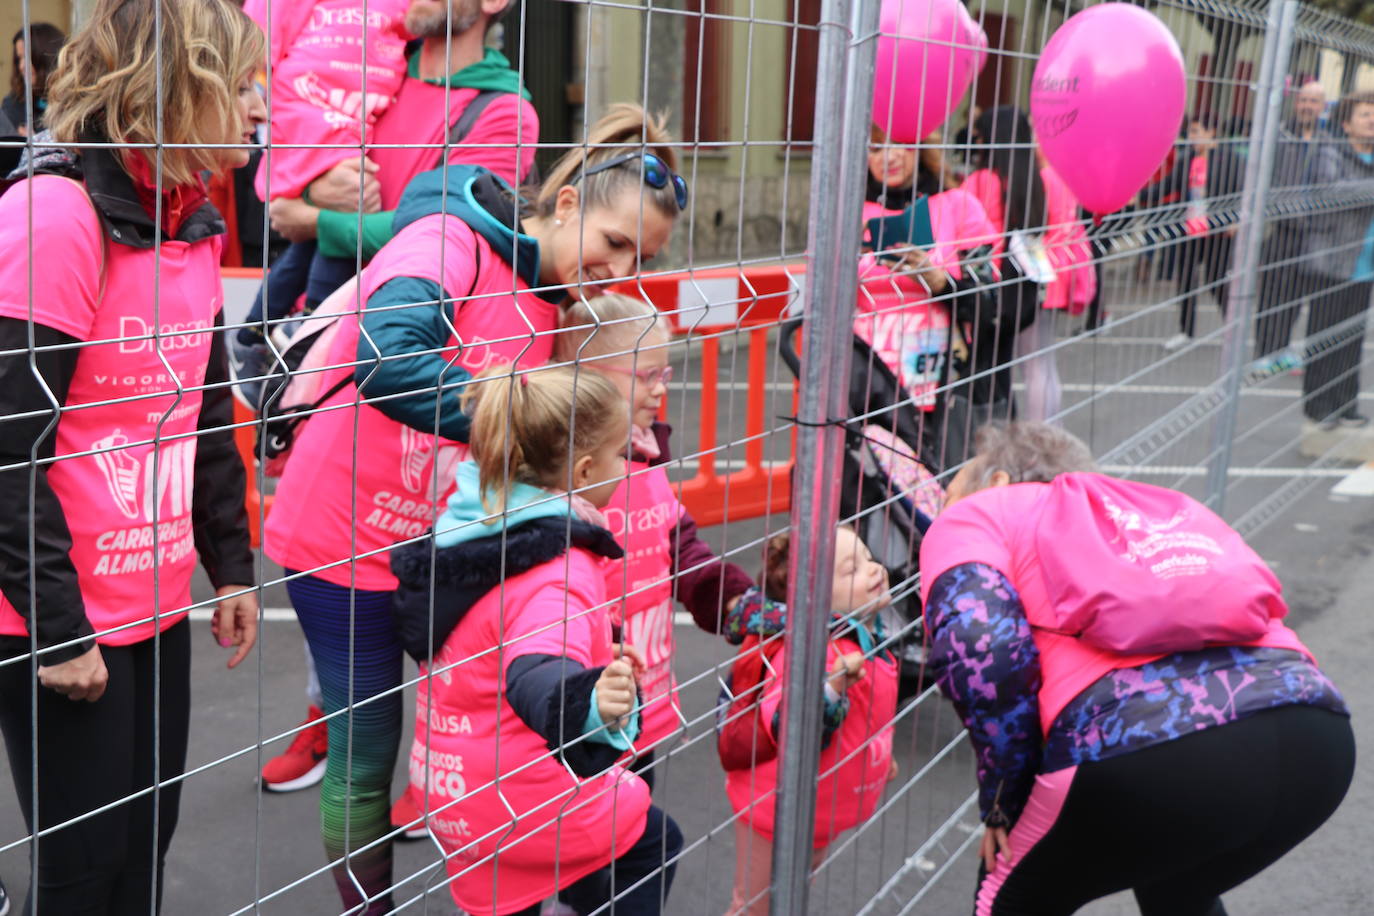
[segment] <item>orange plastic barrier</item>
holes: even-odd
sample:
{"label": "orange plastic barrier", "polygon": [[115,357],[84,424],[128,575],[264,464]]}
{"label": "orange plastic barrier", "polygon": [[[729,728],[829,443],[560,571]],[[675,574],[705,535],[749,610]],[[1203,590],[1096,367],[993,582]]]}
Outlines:
{"label": "orange plastic barrier", "polygon": [[[666,314],[675,332],[700,347],[700,380],[699,455],[696,476],[681,484],[681,500],[699,525],[708,526],[784,512],[789,510],[791,462],[768,465],[764,460],[767,390],[773,355],[768,336],[796,296],[805,277],[801,264],[781,264],[758,267],[724,268],[667,273],[620,285],[619,292],[648,300]],[[745,468],[723,474],[717,471],[720,343],[723,333],[738,329],[748,334]],[[254,471],[255,428],[249,424],[235,430],[236,443],[248,471],[247,505],[254,546],[260,545],[259,514],[263,507],[270,511],[271,496],[260,493]],[[260,281],[261,270],[225,267],[226,303],[231,299],[230,285],[240,297]],[[252,423],[252,412],[235,402],[235,422]]]}

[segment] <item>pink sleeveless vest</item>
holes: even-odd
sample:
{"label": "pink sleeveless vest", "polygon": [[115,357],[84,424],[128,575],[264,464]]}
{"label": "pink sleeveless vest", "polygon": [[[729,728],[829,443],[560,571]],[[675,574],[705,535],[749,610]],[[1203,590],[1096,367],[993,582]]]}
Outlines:
{"label": "pink sleeveless vest", "polygon": [[684,512],[663,469],[636,462],[629,463],[629,476],[618,487],[603,512],[609,528],[627,554],[622,560],[606,563],[606,594],[611,600],[612,621],[623,625],[623,638],[641,652],[647,669],[638,682],[642,695],[641,733],[635,747],[642,751],[672,735],[680,725],[678,698],[671,665],[674,645],[671,532]]}
{"label": "pink sleeveless vest", "polygon": [[[1049,598],[1035,539],[1043,501],[1051,488],[1046,484],[1028,483],[986,489],[970,495],[944,511],[933,524],[921,547],[922,601],[927,601],[931,586],[943,572],[964,563],[981,562],[1002,572],[1018,591],[1039,652],[1043,681],[1039,696],[1042,729],[1047,735],[1059,713],[1074,697],[1110,671],[1142,665],[1169,653],[1117,654],[1093,646],[1076,637],[1050,631],[1058,620]],[[1277,619],[1272,619],[1267,633],[1259,639],[1238,644],[1290,649],[1310,654],[1294,632]],[[1072,557],[1076,540],[1088,533],[1075,531],[1060,532],[1059,549]]]}

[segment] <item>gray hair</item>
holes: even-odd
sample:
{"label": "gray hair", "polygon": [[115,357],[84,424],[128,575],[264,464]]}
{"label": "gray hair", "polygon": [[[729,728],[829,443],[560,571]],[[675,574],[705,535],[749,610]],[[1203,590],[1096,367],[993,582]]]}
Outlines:
{"label": "gray hair", "polygon": [[975,460],[980,462],[981,477],[980,488],[987,486],[992,475],[998,471],[1008,473],[1012,483],[1035,482],[1048,483],[1061,473],[1098,470],[1088,447],[1082,440],[1058,427],[1042,422],[988,423],[978,430],[975,440]]}

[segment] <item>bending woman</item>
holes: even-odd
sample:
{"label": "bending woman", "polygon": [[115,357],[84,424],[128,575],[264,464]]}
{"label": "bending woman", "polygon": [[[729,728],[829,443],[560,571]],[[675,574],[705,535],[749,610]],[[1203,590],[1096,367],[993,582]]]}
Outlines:
{"label": "bending woman", "polygon": [[397,233],[358,278],[361,313],[345,315],[326,363],[338,368],[320,387],[326,391],[341,374],[347,381],[302,428],[287,462],[265,530],[265,552],[288,571],[287,588],[316,665],[328,721],[328,754],[320,804],[323,839],[343,901],[349,909],[366,901],[368,913],[391,912],[390,786],[402,729],[402,647],[392,623],[391,599],[397,583],[388,565],[391,547],[430,529],[453,489],[455,466],[466,457],[469,425],[458,396],[473,376],[495,362],[529,370],[548,362],[563,302],[631,276],[664,245],[686,200],[687,186],[675,172],[676,156],[661,125],[635,106],[616,106],[589,131],[587,146],[574,148],[556,164],[528,212],[519,211],[513,191],[495,175],[477,166],[455,165],[421,174],[409,184],[397,210]]}
{"label": "bending woman", "polygon": [[223,646],[237,645],[230,668],[245,658],[257,635],[252,560],[244,502],[245,472],[234,445],[227,363],[218,324],[223,296],[218,268],[224,223],[207,198],[200,174],[244,165],[251,134],[267,113],[250,80],[265,50],[262,34],[225,0],[102,0],[62,56],[52,79],[49,121],[55,143],[167,143],[154,151],[115,148],[47,149],[34,160],[34,176],[15,185],[0,201],[0,353],[0,464],[11,469],[0,480],[0,723],[27,829],[45,831],[157,785],[157,789],[43,837],[27,910],[43,913],[149,913],[161,901],[163,863],[177,819],[189,724],[191,635],[186,616],[197,555],[221,597],[212,628]]}
{"label": "bending woman", "polygon": [[1286,612],[1278,581],[1253,551],[1217,517],[1180,493],[1098,476],[1085,444],[1052,426],[1028,423],[983,428],[976,456],[950,483],[946,506],[921,545],[922,589],[940,681],[967,726],[977,759],[980,811],[986,826],[976,914],[1070,914],[1091,900],[1131,888],[1144,916],[1224,916],[1219,895],[1263,870],[1321,825],[1339,805],[1354,775],[1354,741],[1344,700],[1282,617]]}

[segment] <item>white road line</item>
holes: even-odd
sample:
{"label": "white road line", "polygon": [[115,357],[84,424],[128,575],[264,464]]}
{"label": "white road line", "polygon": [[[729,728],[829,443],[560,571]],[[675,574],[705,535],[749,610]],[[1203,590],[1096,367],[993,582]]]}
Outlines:
{"label": "white road line", "polygon": [[[297,618],[294,609],[287,607],[267,607],[262,610],[262,619],[267,622],[295,622]],[[200,607],[189,611],[189,617],[194,622],[202,622],[210,620],[214,609],[207,607]]]}
{"label": "white road line", "polygon": [[[1231,477],[1246,478],[1284,478],[1293,477],[1342,478],[1351,473],[1345,468],[1274,467],[1233,467],[1228,470]],[[1201,476],[1210,472],[1206,466],[1150,465],[1143,466],[1127,465],[1106,465],[1104,469],[1107,473],[1161,476]],[[716,459],[715,466],[717,471],[741,470],[747,466],[745,461],[740,459]],[[674,461],[666,467],[670,472],[679,467],[685,470],[696,470],[699,462],[692,460]],[[767,469],[782,467],[784,462],[765,462],[763,466]]]}
{"label": "white road line", "polygon": [[[1190,396],[1206,389],[1207,385],[1127,385],[1116,387],[1105,393],[1110,395],[1127,394]],[[1242,388],[1241,397],[1293,399],[1300,393],[1295,389],[1262,387],[1258,388]],[[1060,386],[1065,393],[1094,393],[1108,388],[1110,384],[1064,383]],[[738,382],[722,382],[715,387],[719,391],[752,391],[754,386]],[[698,391],[703,387],[701,382],[676,382],[671,386],[671,390]],[[790,393],[794,385],[790,383],[766,383],[764,389],[772,391]],[[1358,398],[1374,402],[1374,391],[1360,393]],[[1017,391],[1025,391],[1024,383],[1017,383],[1012,387]],[[670,405],[670,418],[674,411]]]}
{"label": "white road line", "polygon": [[[267,607],[262,610],[262,619],[267,622],[295,622],[297,618],[293,609],[289,607]],[[201,607],[191,610],[188,617],[194,622],[205,622],[210,620],[212,613],[212,608]],[[677,626],[691,627],[695,625],[694,619],[690,613],[685,611],[676,611],[672,622]]]}
{"label": "white road line", "polygon": [[1331,491],[1331,495],[1348,496],[1361,496],[1365,497],[1374,496],[1374,462],[1369,462],[1344,477]]}
{"label": "white road line", "polygon": [[[1345,468],[1273,467],[1231,467],[1228,472],[1229,477],[1260,479],[1272,479],[1298,477],[1341,478],[1351,473]],[[1210,472],[1207,466],[1158,466],[1106,465],[1101,468],[1105,473],[1139,476],[1176,476],[1189,477],[1204,476]]]}

